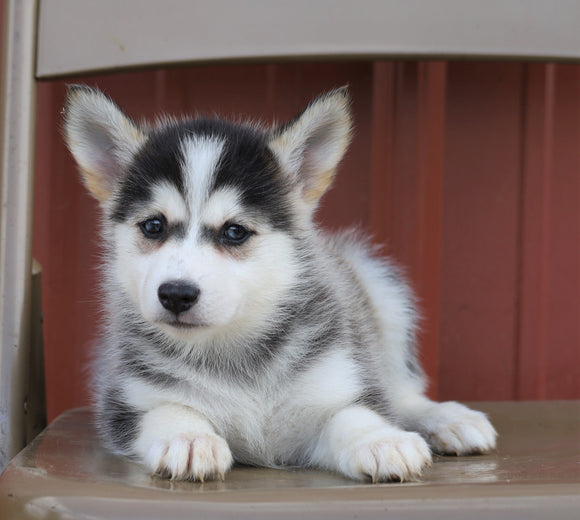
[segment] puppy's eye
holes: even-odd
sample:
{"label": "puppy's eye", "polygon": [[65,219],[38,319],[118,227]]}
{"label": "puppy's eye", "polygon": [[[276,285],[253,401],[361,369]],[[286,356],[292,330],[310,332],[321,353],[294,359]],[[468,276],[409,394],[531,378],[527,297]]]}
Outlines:
{"label": "puppy's eye", "polygon": [[221,241],[226,244],[235,246],[240,245],[247,240],[251,233],[251,232],[241,225],[228,223],[222,228],[221,235]]}
{"label": "puppy's eye", "polygon": [[161,216],[156,216],[147,219],[139,224],[141,230],[143,234],[146,238],[153,239],[158,239],[164,236],[167,228],[167,224],[165,218]]}

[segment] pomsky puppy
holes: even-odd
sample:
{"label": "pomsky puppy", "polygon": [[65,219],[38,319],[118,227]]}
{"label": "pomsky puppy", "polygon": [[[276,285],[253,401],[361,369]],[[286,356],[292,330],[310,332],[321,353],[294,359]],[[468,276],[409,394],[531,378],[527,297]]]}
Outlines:
{"label": "pomsky puppy", "polygon": [[351,137],[350,101],[346,87],[319,96],[295,120],[271,129],[210,118],[164,119],[151,126],[134,123],[105,94],[84,86],[71,86],[64,114],[64,135],[88,189],[100,203],[103,215],[101,235],[106,253],[102,267],[105,324],[94,368],[96,411],[99,428],[107,447],[141,461],[152,472],[176,479],[204,480],[223,477],[234,462],[270,467],[299,466],[324,468],[355,479],[377,481],[416,479],[431,462],[431,452],[460,455],[485,452],[495,447],[496,432],[484,415],[454,402],[436,403],[425,397],[425,378],[418,363],[414,345],[417,317],[413,295],[395,265],[374,257],[372,249],[353,232],[329,236],[317,228],[313,217],[320,199],[330,186]]}

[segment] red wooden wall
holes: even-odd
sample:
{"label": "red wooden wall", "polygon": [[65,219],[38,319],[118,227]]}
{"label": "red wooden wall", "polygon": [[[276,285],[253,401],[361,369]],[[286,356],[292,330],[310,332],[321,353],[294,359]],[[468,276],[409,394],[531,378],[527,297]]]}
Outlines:
{"label": "red wooden wall", "polygon": [[[227,115],[247,114],[265,121],[289,119],[320,91],[350,83],[357,134],[332,192],[327,196],[319,218],[327,228],[356,224],[373,233],[375,240],[406,267],[423,305],[422,357],[432,382],[430,395],[445,400],[580,398],[580,66],[508,63],[370,62],[351,62],[205,66],[81,78],[73,80],[101,87],[135,118],[150,117],[161,112],[216,112]],[[59,129],[64,92],[64,81],[39,83],[34,255],[43,264],[46,363],[49,419],[67,408],[88,402],[86,366],[99,321],[95,268],[99,251],[95,203],[81,188],[73,163],[63,145]]]}

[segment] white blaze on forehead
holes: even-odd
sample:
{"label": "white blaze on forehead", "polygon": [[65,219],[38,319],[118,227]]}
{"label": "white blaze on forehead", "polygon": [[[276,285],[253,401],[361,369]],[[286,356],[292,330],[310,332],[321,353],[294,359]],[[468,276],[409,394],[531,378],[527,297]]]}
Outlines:
{"label": "white blaze on forehead", "polygon": [[209,192],[212,186],[215,172],[220,160],[224,144],[223,140],[214,137],[200,136],[193,136],[183,141],[182,146],[182,151],[184,159],[183,169],[186,189],[188,196],[191,213],[194,219],[198,221],[203,207],[209,196]]}
{"label": "white blaze on forehead", "polygon": [[188,214],[187,207],[182,195],[179,191],[176,186],[166,182],[154,186],[153,190],[151,210],[156,211],[164,215],[169,222],[181,222],[186,221]]}

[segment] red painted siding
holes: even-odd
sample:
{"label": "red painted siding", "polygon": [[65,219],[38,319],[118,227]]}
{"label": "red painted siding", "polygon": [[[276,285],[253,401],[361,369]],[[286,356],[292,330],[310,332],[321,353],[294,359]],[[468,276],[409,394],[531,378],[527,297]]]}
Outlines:
{"label": "red painted siding", "polygon": [[530,65],[525,76],[524,134],[525,138],[522,166],[523,177],[521,210],[520,305],[516,392],[517,398],[578,398],[580,386],[578,367],[580,363],[580,309],[579,305],[580,281],[580,67],[567,65]]}
{"label": "red painted siding", "polygon": [[[245,114],[267,121],[289,119],[320,91],[350,83],[357,132],[333,191],[327,195],[319,216],[324,225],[332,228],[355,224],[373,233],[376,241],[405,266],[420,297],[425,316],[422,337],[422,356],[432,382],[431,395],[443,399],[548,399],[580,397],[580,66],[508,63],[348,62],[191,67],[75,79],[102,88],[135,118],[150,117],[163,111]],[[86,366],[89,356],[89,342],[96,336],[98,316],[95,266],[99,250],[95,203],[84,193],[58,131],[65,82],[40,83],[34,255],[43,263],[46,361],[49,416],[87,401]]]}
{"label": "red painted siding", "polygon": [[519,176],[521,140],[521,76],[523,66],[510,64],[457,64],[450,66],[448,96],[445,187],[442,285],[446,288],[442,294],[441,372],[447,375],[441,379],[440,390],[441,395],[456,395],[460,393],[474,399],[499,399],[512,395],[512,381],[514,377],[514,363],[517,279]]}

